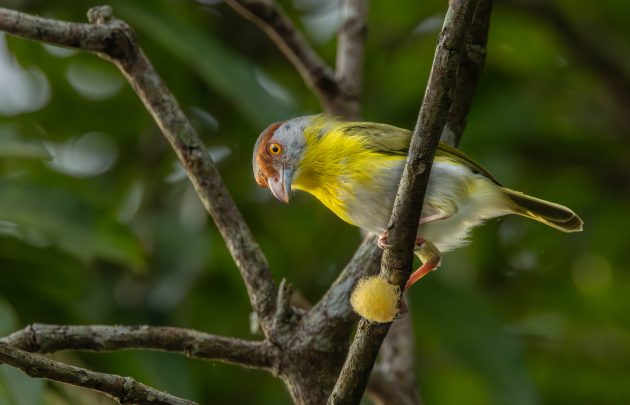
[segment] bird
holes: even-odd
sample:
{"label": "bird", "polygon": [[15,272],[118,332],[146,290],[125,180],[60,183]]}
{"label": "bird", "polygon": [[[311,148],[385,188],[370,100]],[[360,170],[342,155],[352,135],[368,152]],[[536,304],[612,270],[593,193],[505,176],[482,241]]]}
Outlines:
{"label": "bird", "polygon": [[[285,203],[290,202],[292,191],[299,190],[312,195],[345,222],[379,235],[378,243],[381,248],[387,247],[387,227],[409,149],[412,131],[381,123],[348,121],[324,113],[293,118],[269,125],[259,136],[254,147],[252,165],[256,183],[263,188],[268,188],[277,199]],[[583,221],[569,208],[504,187],[492,174],[459,150],[444,143],[439,143],[431,170],[421,214],[414,250],[422,264],[407,280],[405,290],[429,273],[439,267],[443,254],[468,243],[470,230],[490,219],[514,213],[534,220],[565,232],[582,231]]]}

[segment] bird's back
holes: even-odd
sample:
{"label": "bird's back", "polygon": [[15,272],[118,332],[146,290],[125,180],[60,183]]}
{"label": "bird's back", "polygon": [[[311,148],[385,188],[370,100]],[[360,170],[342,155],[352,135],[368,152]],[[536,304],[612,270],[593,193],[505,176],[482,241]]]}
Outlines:
{"label": "bird's back", "polygon": [[[356,122],[339,122],[328,119],[321,125],[314,125],[304,134],[308,146],[302,161],[301,168],[294,181],[294,188],[310,192],[344,221],[379,234],[385,229],[389,220],[408,151],[411,135],[410,131],[384,124]],[[423,226],[423,232],[429,233],[441,247],[447,250],[461,244],[468,229],[483,220],[478,207],[466,204],[478,204],[477,200],[469,195],[471,190],[481,191],[486,195],[495,192],[499,185],[492,175],[461,152],[441,143],[437,150],[423,210],[423,216],[434,215],[451,210],[462,214],[453,221],[444,221],[438,226],[427,224]]]}

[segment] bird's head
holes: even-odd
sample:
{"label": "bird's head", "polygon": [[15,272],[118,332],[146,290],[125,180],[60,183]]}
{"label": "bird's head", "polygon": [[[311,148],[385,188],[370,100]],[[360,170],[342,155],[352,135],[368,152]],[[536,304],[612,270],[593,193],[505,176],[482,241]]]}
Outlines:
{"label": "bird's head", "polygon": [[254,147],[252,164],[255,178],[259,186],[268,187],[274,196],[281,201],[287,203],[289,202],[292,182],[304,152],[306,145],[304,131],[311,121],[312,117],[299,117],[284,122],[274,123],[269,126],[261,133]]}

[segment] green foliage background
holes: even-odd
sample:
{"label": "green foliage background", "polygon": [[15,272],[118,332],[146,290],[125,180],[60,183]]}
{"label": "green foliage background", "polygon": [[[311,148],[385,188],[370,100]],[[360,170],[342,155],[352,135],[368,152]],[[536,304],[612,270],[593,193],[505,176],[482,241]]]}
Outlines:
{"label": "green foliage background", "polygon": [[[563,42],[563,38],[540,18],[499,4],[493,14],[487,62],[461,147],[510,187],[570,206],[585,219],[584,233],[567,235],[517,217],[498,219],[475,231],[471,245],[445,256],[442,268],[412,289],[411,300],[416,337],[418,379],[427,404],[617,404],[630,402],[630,276],[628,272],[630,181],[630,134],[619,118],[630,106],[619,104],[604,84],[602,73],[585,65]],[[32,322],[173,325],[250,339],[246,291],[227,251],[149,115],[114,67],[96,57],[13,38],[0,38],[0,335],[5,335]],[[271,121],[319,111],[317,103],[288,62],[258,29],[218,1],[109,0],[117,15],[134,26],[144,49],[208,145],[234,197],[268,256],[276,280],[286,277],[312,302],[318,299],[350,257],[361,238],[357,230],[339,220],[308,195],[298,194],[289,207],[274,201],[266,190],[257,189],[251,174],[251,148],[259,132]],[[365,77],[364,118],[406,127],[414,125],[445,6],[445,1],[371,1]],[[98,370],[130,375],[145,383],[204,404],[287,404],[289,400],[280,382],[263,373],[157,353],[123,352],[107,354],[61,353],[55,357]],[[630,3],[620,0],[581,2],[565,0],[557,3],[564,14],[629,71]],[[0,366],[0,403],[17,405],[109,403],[107,399],[82,390],[26,378],[19,372]],[[282,3],[331,63],[335,57],[334,29],[339,2],[296,1]],[[82,0],[0,0],[0,5],[55,18],[82,21],[88,8],[101,2]]]}

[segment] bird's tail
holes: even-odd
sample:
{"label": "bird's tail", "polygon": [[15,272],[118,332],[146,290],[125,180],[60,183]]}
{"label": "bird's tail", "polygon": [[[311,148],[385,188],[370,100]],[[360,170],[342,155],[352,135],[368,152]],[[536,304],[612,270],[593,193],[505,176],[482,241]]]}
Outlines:
{"label": "bird's tail", "polygon": [[564,232],[573,232],[582,231],[583,221],[570,209],[561,205],[557,204],[533,197],[527,195],[507,188],[501,188],[511,203],[511,209],[513,213],[535,220],[555,228]]}

